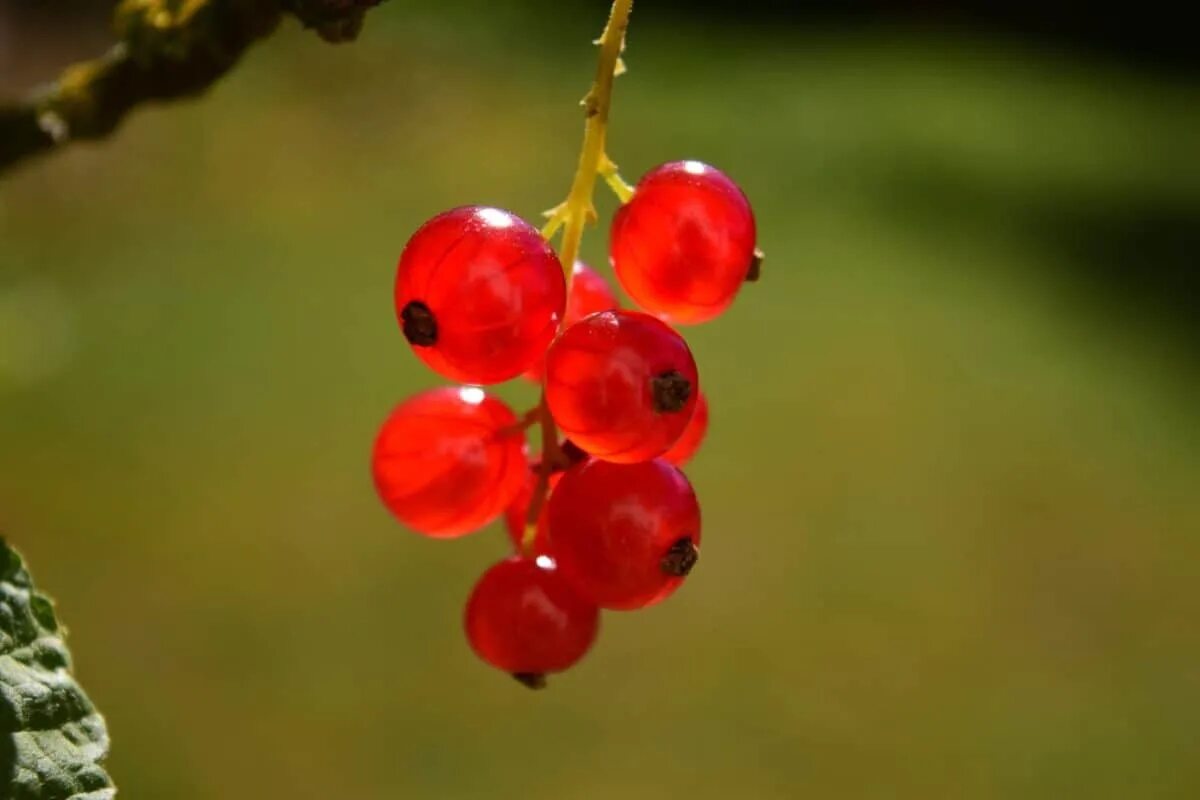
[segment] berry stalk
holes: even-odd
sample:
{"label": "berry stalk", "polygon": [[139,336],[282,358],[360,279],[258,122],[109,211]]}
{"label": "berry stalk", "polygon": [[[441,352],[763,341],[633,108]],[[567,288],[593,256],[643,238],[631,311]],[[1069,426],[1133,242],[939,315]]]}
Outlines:
{"label": "berry stalk", "polygon": [[600,52],[595,81],[582,102],[586,117],[584,137],[578,166],[566,201],[561,207],[564,227],[559,257],[569,278],[572,267],[578,256],[585,223],[596,216],[592,200],[596,179],[600,173],[602,164],[610,164],[605,152],[607,128],[613,88],[633,0],[614,0],[608,22],[599,40]]}
{"label": "berry stalk", "polygon": [[[595,80],[582,102],[585,112],[585,127],[578,165],[566,200],[550,212],[550,219],[542,233],[549,239],[561,228],[560,260],[566,273],[568,295],[574,265],[578,257],[585,224],[596,219],[593,197],[597,177],[603,173],[609,185],[624,185],[606,151],[607,127],[615,78],[621,67],[620,58],[634,0],[614,0],[606,27],[597,42],[600,49]],[[539,407],[541,411],[542,457],[537,481],[527,514],[521,550],[531,555],[537,531],[537,520],[546,501],[550,474],[562,465],[563,457],[558,442],[558,433],[543,392]]]}

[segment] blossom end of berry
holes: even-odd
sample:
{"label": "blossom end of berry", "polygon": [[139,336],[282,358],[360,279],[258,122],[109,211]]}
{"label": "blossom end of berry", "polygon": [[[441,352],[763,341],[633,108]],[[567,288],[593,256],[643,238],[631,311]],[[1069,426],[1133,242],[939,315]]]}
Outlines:
{"label": "blossom end of berry", "polygon": [[688,575],[699,559],[699,549],[690,537],[683,537],[676,541],[668,550],[660,562],[660,567],[663,573],[675,577],[684,577]]}
{"label": "blossom end of berry", "polygon": [[755,247],[752,259],[746,274],[745,281],[750,283],[757,282],[761,276],[761,270],[765,255],[761,248]]}
{"label": "blossom end of berry", "polygon": [[547,687],[546,675],[544,673],[532,672],[515,672],[511,674],[515,680],[524,686],[532,690],[541,690]]}
{"label": "blossom end of berry", "polygon": [[421,347],[428,347],[436,344],[438,336],[438,329],[436,317],[426,304],[418,300],[413,300],[406,304],[401,312],[402,327],[404,335],[410,344]]}
{"label": "blossom end of berry", "polygon": [[655,376],[651,381],[651,391],[654,410],[659,413],[675,413],[681,411],[686,405],[692,393],[691,382],[677,370],[672,369]]}

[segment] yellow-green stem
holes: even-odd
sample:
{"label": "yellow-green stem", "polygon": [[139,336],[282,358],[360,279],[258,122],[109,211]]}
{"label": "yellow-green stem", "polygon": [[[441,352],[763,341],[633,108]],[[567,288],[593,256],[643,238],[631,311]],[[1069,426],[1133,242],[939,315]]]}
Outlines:
{"label": "yellow-green stem", "polygon": [[620,175],[616,164],[605,155],[599,167],[599,172],[622,204],[627,203],[633,197],[634,187],[627,183]]}
{"label": "yellow-green stem", "polygon": [[596,180],[605,157],[606,132],[616,68],[623,45],[633,0],[614,0],[609,20],[599,41],[600,51],[595,81],[583,101],[586,117],[584,137],[577,169],[565,205],[565,224],[560,252],[560,259],[569,278],[575,261],[578,257],[584,226],[595,214],[592,199]]}
{"label": "yellow-green stem", "polygon": [[[574,263],[578,259],[584,226],[596,216],[592,200],[597,177],[603,170],[607,181],[617,189],[609,174],[620,180],[615,167],[606,155],[606,135],[613,88],[633,0],[614,0],[606,27],[598,42],[600,51],[595,79],[583,102],[585,113],[585,129],[578,165],[566,200],[552,212],[550,221],[543,230],[548,237],[554,234],[561,224],[563,233],[559,255],[567,280],[569,292]],[[537,531],[537,520],[545,503],[550,476],[555,469],[565,467],[557,438],[557,430],[548,409],[543,392],[541,402],[542,460],[536,485],[528,510],[521,550],[531,555]]]}

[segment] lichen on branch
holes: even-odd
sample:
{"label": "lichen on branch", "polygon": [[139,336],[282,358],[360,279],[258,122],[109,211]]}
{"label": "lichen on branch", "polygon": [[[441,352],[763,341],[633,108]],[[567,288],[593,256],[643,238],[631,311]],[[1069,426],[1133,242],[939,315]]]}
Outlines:
{"label": "lichen on branch", "polygon": [[353,40],[361,28],[365,11],[383,0],[121,0],[114,13],[114,28],[119,42],[98,58],[67,67],[58,80],[24,101],[0,107],[0,172],[34,155],[55,150],[73,141],[101,139],[109,135],[132,109],[145,103],[197,96],[227,73],[253,43],[271,34],[285,15],[291,15],[330,43]]}

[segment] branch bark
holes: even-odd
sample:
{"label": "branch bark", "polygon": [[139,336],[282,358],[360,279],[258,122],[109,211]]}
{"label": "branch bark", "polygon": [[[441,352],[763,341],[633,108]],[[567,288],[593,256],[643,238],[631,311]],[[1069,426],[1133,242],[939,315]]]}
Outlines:
{"label": "branch bark", "polygon": [[119,41],[107,53],[93,60],[69,66],[56,81],[24,101],[0,107],[0,173],[33,156],[54,151],[73,141],[102,139],[112,133],[131,110],[141,104],[197,96],[229,71],[253,43],[271,34],[285,15],[291,15],[330,43],[353,40],[361,28],[365,11],[383,0],[122,0],[115,11],[114,25]]}

